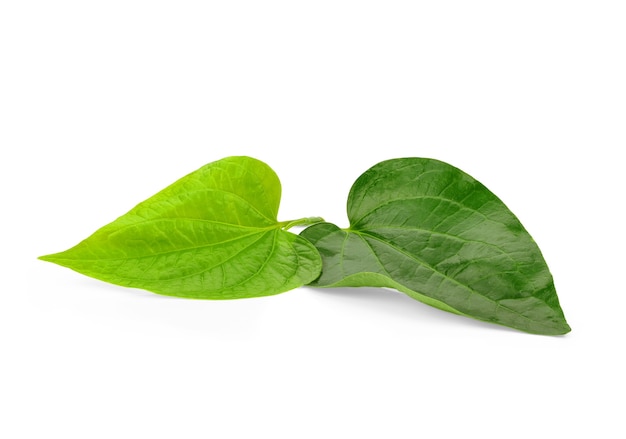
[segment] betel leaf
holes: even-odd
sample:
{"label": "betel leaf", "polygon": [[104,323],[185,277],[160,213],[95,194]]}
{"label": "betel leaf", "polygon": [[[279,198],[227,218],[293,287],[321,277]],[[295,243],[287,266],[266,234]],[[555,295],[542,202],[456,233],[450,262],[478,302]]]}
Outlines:
{"label": "betel leaf", "polygon": [[421,158],[404,158],[381,162],[360,176],[351,189],[348,200],[349,229],[341,229],[331,223],[321,223],[305,229],[301,234],[315,245],[322,256],[323,266],[321,276],[310,285],[319,287],[374,286],[395,288],[418,300],[444,310],[537,334],[563,334],[570,331],[559,304],[552,277],[537,245],[512,212],[488,189],[469,175],[450,165],[437,160]]}
{"label": "betel leaf", "polygon": [[319,253],[306,239],[285,230],[296,224],[309,224],[322,219],[316,218],[278,222],[277,217],[281,194],[281,186],[278,178],[271,168],[262,162],[248,157],[229,157],[209,164],[184,177],[145,201],[69,250],[40,258],[98,279],[123,286],[140,288],[161,294],[202,299],[228,299],[274,295],[308,283],[319,275],[321,264]]}

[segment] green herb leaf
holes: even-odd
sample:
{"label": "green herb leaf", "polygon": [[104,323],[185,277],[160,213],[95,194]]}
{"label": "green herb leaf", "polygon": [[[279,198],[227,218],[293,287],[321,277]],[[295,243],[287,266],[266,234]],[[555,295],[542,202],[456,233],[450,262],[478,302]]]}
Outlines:
{"label": "green herb leaf", "polygon": [[483,185],[457,168],[436,160],[420,158],[403,158],[379,163],[359,177],[351,189],[348,200],[349,229],[343,230],[332,224],[324,223],[308,227],[301,234],[317,247],[323,259],[322,275],[310,285],[322,287],[359,286],[375,286],[395,288],[418,300],[444,310],[537,334],[563,334],[570,331],[559,304],[551,275],[538,247],[519,221],[503,203]]}
{"label": "green herb leaf", "polygon": [[119,285],[144,289],[161,294],[202,299],[229,299],[273,295],[307,284],[319,275],[321,264],[318,252],[306,239],[284,230],[293,225],[308,225],[322,219],[317,218],[280,222],[276,221],[282,191],[279,179],[270,167],[255,159],[247,157],[230,157],[209,164],[175,182],[69,250],[40,258],[72,269],[88,276]]}

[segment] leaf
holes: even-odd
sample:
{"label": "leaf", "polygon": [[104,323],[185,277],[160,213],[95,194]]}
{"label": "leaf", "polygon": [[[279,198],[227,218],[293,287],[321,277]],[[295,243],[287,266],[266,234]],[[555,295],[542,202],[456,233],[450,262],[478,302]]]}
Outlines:
{"label": "leaf", "polygon": [[310,285],[319,287],[374,286],[395,288],[418,300],[444,310],[537,334],[563,334],[570,331],[560,307],[550,272],[538,247],[519,221],[503,203],[483,185],[459,169],[437,160],[420,158],[402,158],[379,163],[360,176],[351,189],[348,200],[348,213],[350,228],[343,230],[332,224],[322,223],[307,228],[301,234],[315,245],[322,256],[323,266],[321,276]]}
{"label": "leaf", "polygon": [[273,295],[307,284],[318,276],[321,266],[319,254],[307,240],[284,230],[295,224],[311,224],[315,218],[278,223],[277,218],[282,186],[273,170],[264,163],[250,157],[229,157],[209,164],[184,177],[145,201],[69,250],[40,258],[72,269],[88,276],[119,285],[144,289],[161,294],[202,299],[229,299]]}

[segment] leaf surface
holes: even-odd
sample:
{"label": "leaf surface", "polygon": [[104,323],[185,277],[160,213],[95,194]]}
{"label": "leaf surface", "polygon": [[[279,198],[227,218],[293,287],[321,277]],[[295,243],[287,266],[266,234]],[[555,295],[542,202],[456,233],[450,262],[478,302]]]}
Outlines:
{"label": "leaf surface", "polygon": [[209,164],[184,177],[145,201],[69,250],[40,258],[72,269],[88,276],[119,285],[144,289],[161,294],[202,299],[230,299],[270,295],[284,292],[309,282],[319,275],[321,264],[319,254],[307,240],[283,229],[293,222],[278,223],[277,216],[281,194],[281,186],[278,178],[271,168],[262,162],[248,157],[229,157]]}
{"label": "leaf surface", "polygon": [[330,223],[321,223],[305,229],[301,234],[316,246],[322,256],[323,266],[321,276],[310,285],[319,287],[374,286],[395,288],[420,301],[447,311],[539,334],[563,334],[570,331],[559,304],[551,274],[537,245],[512,212],[486,187],[459,169],[437,160],[420,158],[402,158],[379,163],[359,177],[351,189],[348,200],[349,228],[344,230]]}

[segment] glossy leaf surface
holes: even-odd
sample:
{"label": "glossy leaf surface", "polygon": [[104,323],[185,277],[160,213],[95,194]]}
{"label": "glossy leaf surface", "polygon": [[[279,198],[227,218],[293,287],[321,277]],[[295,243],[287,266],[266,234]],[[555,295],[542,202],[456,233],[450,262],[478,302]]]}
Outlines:
{"label": "glossy leaf surface", "polygon": [[328,223],[313,225],[300,233],[317,247],[323,259],[322,275],[310,285],[324,287],[355,286],[378,286],[395,288],[418,300],[448,311],[538,334],[562,334],[570,331],[559,304],[550,272],[538,247],[519,221],[499,199],[479,182],[455,167],[433,159],[405,158],[386,161],[374,166],[357,179],[350,192],[348,202],[349,229],[344,230]]}
{"label": "glossy leaf surface", "polygon": [[310,282],[318,276],[321,266],[319,254],[307,240],[283,229],[294,222],[278,223],[277,216],[281,194],[281,185],[275,173],[264,163],[248,157],[229,157],[209,164],[184,177],[145,201],[69,250],[41,258],[98,279],[120,285],[145,289],[161,294],[202,299],[230,299],[271,295],[289,290]]}

